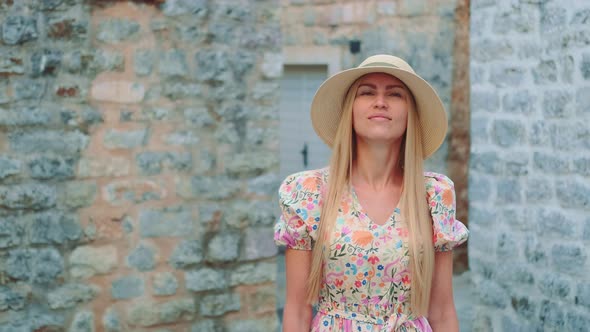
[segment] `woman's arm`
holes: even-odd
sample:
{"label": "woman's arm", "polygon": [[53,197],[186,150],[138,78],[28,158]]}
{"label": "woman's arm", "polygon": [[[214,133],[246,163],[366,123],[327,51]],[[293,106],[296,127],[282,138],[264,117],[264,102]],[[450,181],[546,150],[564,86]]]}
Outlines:
{"label": "woman's arm", "polygon": [[453,262],[453,258],[452,251],[435,252],[435,260],[428,316],[428,320],[434,332],[459,332],[459,326],[453,296],[452,280]]}
{"label": "woman's arm", "polygon": [[285,305],[283,313],[283,332],[309,332],[311,328],[312,312],[312,306],[306,301],[307,295],[306,287],[308,280],[311,267],[312,256],[312,252],[307,250],[302,250],[286,249],[285,253],[286,273],[286,294]]}

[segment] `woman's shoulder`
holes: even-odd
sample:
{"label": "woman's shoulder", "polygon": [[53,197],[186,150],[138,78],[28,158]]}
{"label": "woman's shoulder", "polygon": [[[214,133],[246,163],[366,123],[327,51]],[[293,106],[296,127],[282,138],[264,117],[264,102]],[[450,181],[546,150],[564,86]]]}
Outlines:
{"label": "woman's shoulder", "polygon": [[454,189],[454,184],[452,180],[447,176],[441,173],[431,172],[424,172],[425,183],[427,191],[436,188],[440,190],[450,189]]}
{"label": "woman's shoulder", "polygon": [[283,181],[280,187],[280,192],[304,191],[311,192],[319,192],[323,191],[325,183],[327,183],[328,167],[324,168],[309,170],[302,171],[288,175]]}

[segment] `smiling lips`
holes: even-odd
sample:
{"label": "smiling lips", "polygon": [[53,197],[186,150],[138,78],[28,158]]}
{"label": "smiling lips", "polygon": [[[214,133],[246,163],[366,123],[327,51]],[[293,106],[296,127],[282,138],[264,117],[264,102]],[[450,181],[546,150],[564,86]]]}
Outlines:
{"label": "smiling lips", "polygon": [[392,119],[389,115],[385,114],[375,114],[370,116],[369,115],[369,120],[392,120]]}

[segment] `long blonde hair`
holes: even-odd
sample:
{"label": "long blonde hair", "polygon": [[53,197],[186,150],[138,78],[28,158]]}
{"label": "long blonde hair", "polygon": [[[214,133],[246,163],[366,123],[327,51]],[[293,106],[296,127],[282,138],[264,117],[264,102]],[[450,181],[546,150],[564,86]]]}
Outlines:
{"label": "long blonde hair", "polygon": [[[423,154],[419,120],[414,99],[410,91],[406,88],[409,106],[406,134],[401,148],[400,155],[403,159],[403,189],[399,204],[402,217],[405,221],[410,235],[409,242],[410,267],[411,275],[411,308],[414,315],[426,315],[428,310],[432,277],[434,266],[434,251],[432,239],[432,223],[426,199],[426,194],[423,170]],[[307,291],[307,300],[311,303],[316,303],[323,281],[323,268],[328,259],[332,232],[344,192],[349,189],[353,163],[356,148],[355,137],[352,122],[352,112],[353,104],[359,84],[360,79],[352,84],[344,98],[342,106],[342,114],[335,136],[329,168],[328,186],[326,194],[323,198],[323,202],[317,238],[313,248],[311,269]]]}

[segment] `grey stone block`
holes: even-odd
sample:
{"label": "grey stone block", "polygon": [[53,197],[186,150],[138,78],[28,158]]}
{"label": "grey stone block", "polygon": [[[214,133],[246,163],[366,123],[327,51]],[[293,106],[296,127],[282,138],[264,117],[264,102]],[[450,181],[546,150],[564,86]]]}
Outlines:
{"label": "grey stone block", "polygon": [[199,127],[206,128],[210,128],[214,126],[216,122],[213,118],[208,112],[207,108],[203,106],[204,107],[195,107],[184,109],[183,113],[186,120],[192,125]]}
{"label": "grey stone block", "polygon": [[19,78],[11,80],[12,86],[13,95],[15,100],[32,100],[38,102],[45,95],[47,88],[47,82],[39,79]]}
{"label": "grey stone block", "polygon": [[52,110],[42,109],[36,106],[24,106],[22,107],[16,106],[5,110],[0,108],[0,125],[11,126],[25,126],[46,125],[54,122],[53,119]]}
{"label": "grey stone block", "polygon": [[552,259],[552,265],[557,271],[576,275],[586,273],[587,271],[586,265],[587,255],[584,249],[578,245],[572,244],[557,244],[552,247],[551,253]]}
{"label": "grey stone block", "polygon": [[203,85],[196,83],[191,83],[179,82],[176,80],[162,83],[162,94],[169,99],[174,100],[196,98],[203,96]]}
{"label": "grey stone block", "polygon": [[21,174],[22,162],[18,159],[12,158],[8,156],[0,156],[0,180],[7,178],[11,176]]}
{"label": "grey stone block", "polygon": [[579,174],[582,175],[586,176],[590,176],[590,158],[586,158],[582,157],[583,158],[575,159],[573,162],[573,170]]}
{"label": "grey stone block", "polygon": [[561,181],[557,181],[556,188],[556,195],[561,205],[562,206],[568,208],[587,209],[590,205],[590,186],[586,185],[582,182],[572,180]]}
{"label": "grey stone block", "polygon": [[107,274],[116,267],[118,263],[117,254],[117,247],[110,245],[100,246],[102,247],[82,246],[78,246],[72,252],[69,257],[70,274],[75,278],[85,278],[97,275]]}
{"label": "grey stone block", "polygon": [[[197,176],[192,178],[191,185],[192,183],[192,191],[195,196],[216,200],[228,199],[238,193],[240,189],[240,183],[234,180],[229,179],[227,176],[221,176],[209,177]],[[215,191],[210,189],[215,188]]]}
{"label": "grey stone block", "polygon": [[176,294],[178,287],[178,282],[176,278],[173,273],[169,272],[163,272],[154,275],[152,281],[153,291],[154,295],[159,296],[167,296]]}
{"label": "grey stone block", "polygon": [[148,271],[153,270],[156,264],[155,259],[155,250],[152,246],[141,244],[131,252],[127,258],[127,265],[140,271]]}
{"label": "grey stone block", "polygon": [[205,320],[200,320],[194,323],[191,327],[191,328],[190,332],[220,332],[222,331],[222,327],[215,320],[207,319],[203,319]]}
{"label": "grey stone block", "polygon": [[590,283],[588,283],[580,282],[577,286],[576,291],[575,298],[575,302],[578,306],[579,305],[583,306],[587,308],[590,308]]}
{"label": "grey stone block", "polygon": [[590,319],[587,314],[582,314],[574,312],[568,312],[566,313],[567,317],[567,322],[566,326],[568,330],[569,331],[584,332],[590,325]]}
{"label": "grey stone block", "polygon": [[187,271],[185,272],[185,276],[186,288],[192,291],[198,292],[202,291],[211,290],[218,290],[223,289],[227,287],[227,281],[224,272],[221,270],[216,270],[208,268],[200,268],[202,269]]}
{"label": "grey stone block", "polygon": [[31,75],[34,77],[45,75],[55,75],[59,69],[62,59],[62,51],[55,49],[44,49],[33,52],[31,56]]}
{"label": "grey stone block", "polygon": [[493,123],[492,137],[494,142],[501,147],[511,147],[522,144],[524,139],[525,131],[524,125],[520,121],[516,120],[500,119],[496,119]]}
{"label": "grey stone block", "polygon": [[64,270],[64,262],[62,257],[56,249],[52,248],[46,248],[42,249],[14,249],[9,251],[6,263],[6,273],[13,278],[34,283],[44,284],[53,282]]}
{"label": "grey stone block", "polygon": [[112,282],[111,289],[111,295],[113,299],[121,300],[122,299],[129,299],[137,297],[144,295],[144,291],[145,287],[143,278],[139,276],[127,276],[116,279]]}
{"label": "grey stone block", "polygon": [[241,307],[239,294],[219,294],[217,295],[207,295],[203,296],[201,302],[200,307],[200,311],[201,315],[206,316],[220,316],[228,312],[239,311]]}
{"label": "grey stone block", "polygon": [[64,179],[73,177],[75,174],[75,164],[77,160],[71,157],[41,155],[33,158],[27,163],[28,168],[32,178],[43,179]]}
{"label": "grey stone block", "polygon": [[536,221],[538,219],[537,228],[537,234],[544,236],[548,239],[553,238],[557,235],[561,238],[566,238],[571,237],[578,232],[576,232],[576,225],[575,221],[569,218],[558,210],[554,210],[546,208],[542,208],[538,210]]}
{"label": "grey stone block", "polygon": [[[515,52],[510,40],[506,39],[494,40],[486,38],[486,39],[481,40],[474,43],[471,48],[472,56],[473,61],[485,63],[492,61],[505,60],[510,58]],[[475,25],[479,25],[479,23]]]}
{"label": "grey stone block", "polygon": [[496,198],[497,203],[504,204],[502,203],[513,204],[517,204],[522,202],[522,189],[520,183],[518,179],[501,179],[497,181]]}
{"label": "grey stone block", "polygon": [[180,242],[171,255],[169,259],[169,264],[178,269],[188,267],[192,265],[197,264],[201,262],[203,258],[203,252],[201,242],[197,240],[185,240]]}
{"label": "grey stone block", "polygon": [[232,270],[229,282],[230,286],[247,285],[276,281],[277,275],[277,265],[273,262],[257,262],[255,263],[243,264]]}
{"label": "grey stone block", "polygon": [[535,152],[533,155],[533,161],[535,169],[539,170],[546,174],[552,173],[553,174],[568,174],[570,171],[570,163],[567,156],[563,156],[557,153],[547,154],[548,153]]}
{"label": "grey stone block", "polygon": [[537,96],[533,94],[527,90],[519,90],[514,92],[509,92],[505,94],[502,100],[502,105],[504,112],[511,113],[530,114],[534,112],[536,107]]}
{"label": "grey stone block", "polygon": [[241,259],[250,260],[272,257],[278,253],[278,249],[274,242],[273,237],[274,232],[272,227],[265,228],[248,228],[245,233]]}
{"label": "grey stone block", "polygon": [[582,149],[590,149],[590,128],[581,123],[570,124],[564,123],[552,125],[550,132],[551,144],[554,149],[561,151],[568,151]]}
{"label": "grey stone block", "polygon": [[161,76],[168,77],[185,77],[189,74],[189,70],[184,51],[180,49],[172,49],[161,53],[159,61],[159,72]]}
{"label": "grey stone block", "polygon": [[543,102],[543,112],[546,118],[568,118],[574,114],[573,103],[573,95],[566,91],[549,91],[545,92]]}
{"label": "grey stone block", "polygon": [[[513,296],[511,299],[511,304],[516,313],[522,317],[526,319],[532,319],[536,312],[537,308],[536,304],[533,300],[526,296],[521,297]],[[516,330],[506,330],[509,331],[518,331]]]}
{"label": "grey stone block", "polygon": [[136,161],[143,174],[148,175],[153,175],[161,173],[165,167],[178,171],[189,171],[192,167],[192,154],[189,152],[155,152],[147,152],[139,153],[136,157]]}
{"label": "grey stone block", "polygon": [[548,84],[557,82],[557,77],[558,73],[556,61],[552,60],[546,60],[544,61],[540,61],[538,65],[532,70],[534,80],[536,84]]}
{"label": "grey stone block", "polygon": [[26,154],[39,152],[40,153],[53,152],[62,155],[80,153],[87,145],[89,141],[89,136],[79,131],[61,131],[43,130],[30,132],[22,131],[16,131],[9,134],[8,139],[10,146],[15,152]]}
{"label": "grey stone block", "polygon": [[525,78],[526,74],[525,70],[519,67],[494,67],[491,69],[490,80],[497,87],[516,87],[520,86],[523,82]]}
{"label": "grey stone block", "polygon": [[577,114],[583,115],[586,114],[590,114],[590,87],[582,87],[577,89],[576,94],[576,106]]}
{"label": "grey stone block", "polygon": [[197,66],[195,77],[197,80],[204,81],[212,80],[215,81],[227,81],[233,79],[233,73],[231,69],[231,61],[228,53],[220,50],[203,50],[196,53],[195,58]]}
{"label": "grey stone block", "polygon": [[540,279],[538,283],[538,288],[541,290],[545,297],[555,298],[566,299],[570,292],[570,283],[566,279],[562,278],[559,274],[551,273],[545,273]]}
{"label": "grey stone block", "polygon": [[96,195],[97,189],[97,185],[95,182],[79,181],[72,181],[66,183],[64,190],[64,196],[61,200],[63,205],[70,208],[76,208],[85,207],[90,205],[94,202]]}
{"label": "grey stone block", "polygon": [[516,151],[514,152],[506,153],[502,159],[503,159],[505,166],[504,168],[507,175],[524,176],[529,173],[529,157],[527,152],[521,151]]}
{"label": "grey stone block", "polygon": [[142,237],[154,237],[177,236],[182,237],[194,234],[193,215],[188,211],[178,207],[176,208],[172,208],[157,210],[150,209],[146,210],[141,210],[139,214],[139,223],[140,233]]}
{"label": "grey stone block", "polygon": [[526,190],[525,195],[527,202],[535,203],[536,202],[546,202],[550,201],[553,197],[553,187],[551,183],[545,179],[541,178],[529,178]]}
{"label": "grey stone block", "polygon": [[181,299],[183,298],[166,302],[154,303],[143,301],[137,302],[130,307],[127,314],[129,324],[133,326],[140,326],[145,327],[168,323],[176,323],[185,322],[193,320],[196,312],[195,302],[192,298]]}
{"label": "grey stone block", "polygon": [[170,0],[172,1],[167,1],[160,6],[165,16],[173,16],[190,15],[191,18],[196,19],[203,19],[207,17],[209,10],[208,0],[196,0],[192,1],[184,0]]}
{"label": "grey stone block", "polygon": [[566,22],[567,14],[566,8],[558,7],[540,6],[541,12],[541,21],[540,19],[541,31],[544,33],[549,33],[561,31],[565,26]]}
{"label": "grey stone block", "polygon": [[50,211],[33,215],[30,225],[29,236],[32,244],[64,244],[70,241],[78,241],[82,236],[82,230],[75,216],[62,213],[55,211]]}
{"label": "grey stone block", "polygon": [[[19,75],[25,73],[25,68],[23,58],[22,56],[12,50],[0,50],[0,74],[8,75],[15,74]],[[4,96],[2,99],[4,103],[8,102],[8,96]],[[5,84],[8,82],[4,82]]]}
{"label": "grey stone block", "polygon": [[93,285],[77,284],[67,284],[56,289],[48,293],[47,298],[50,309],[59,309],[72,308],[94,299],[99,292],[99,288]]}
{"label": "grey stone block", "polygon": [[471,97],[471,108],[474,113],[483,111],[488,112],[498,112],[500,108],[500,98],[497,91],[481,90],[478,89],[472,92]]}
{"label": "grey stone block", "polygon": [[105,312],[102,318],[102,324],[104,327],[105,331],[110,332],[122,332],[120,315],[119,314],[114,307],[109,307]]}
{"label": "grey stone block", "polygon": [[174,28],[174,35],[175,39],[182,41],[196,44],[200,44],[206,42],[208,33],[206,29],[198,22],[194,21],[195,22],[185,22],[177,24]]}
{"label": "grey stone block", "polygon": [[123,41],[129,40],[135,38],[140,29],[140,25],[136,22],[131,20],[116,18],[111,18],[103,21],[99,24],[96,37],[100,41],[108,43],[117,43]]}
{"label": "grey stone block", "polygon": [[68,330],[68,332],[95,332],[94,323],[94,316],[93,312],[84,310],[76,313]]}
{"label": "grey stone block", "polygon": [[513,235],[504,233],[498,235],[497,241],[496,252],[498,260],[505,262],[509,260],[514,259],[514,252],[518,252],[518,248],[516,240]]}
{"label": "grey stone block", "polygon": [[547,261],[547,254],[544,249],[544,247],[540,244],[538,238],[530,236],[526,238],[525,243],[525,252],[524,250],[526,260],[530,263],[537,264],[540,266],[546,267]]}
{"label": "grey stone block", "polygon": [[530,128],[529,135],[529,141],[531,145],[536,146],[541,146],[548,145],[551,137],[550,128],[546,121],[533,121]]}
{"label": "grey stone block", "polygon": [[197,145],[200,141],[199,137],[194,130],[181,130],[168,134],[164,139],[165,143],[171,145]]}
{"label": "grey stone block", "polygon": [[239,254],[239,246],[240,238],[238,234],[226,233],[220,233],[222,234],[215,235],[210,241],[208,245],[207,253],[206,257],[207,261],[214,262],[227,262],[232,261],[238,258]]}
{"label": "grey stone block", "polygon": [[561,308],[563,308],[556,303],[545,300],[541,304],[540,309],[539,318],[542,323],[547,327],[551,327],[559,329],[563,329],[565,326],[565,319],[563,312]]}
{"label": "grey stone block", "polygon": [[496,15],[494,17],[492,29],[495,33],[502,34],[510,33],[525,34],[534,32],[537,28],[538,18],[533,11],[529,10],[520,6],[516,6],[514,7],[510,7],[505,10],[498,10]]}
{"label": "grey stone block", "polygon": [[25,230],[19,221],[19,218],[16,216],[12,216],[8,217],[4,217],[0,218],[0,248],[7,248],[15,246],[20,244],[25,234]]}
{"label": "grey stone block", "polygon": [[251,318],[253,319],[236,320],[228,322],[228,331],[250,332],[267,331],[273,331],[278,330],[277,321],[271,318],[257,318],[259,319]]}
{"label": "grey stone block", "polygon": [[22,310],[27,302],[28,292],[22,289],[5,287],[6,286],[0,286],[0,311],[13,310]]}
{"label": "grey stone block", "polygon": [[154,64],[155,52],[151,50],[141,49],[135,51],[134,58],[134,70],[136,75],[141,76],[146,76],[151,74]]}
{"label": "grey stone block", "polygon": [[49,208],[55,206],[56,202],[56,191],[54,187],[46,185],[33,183],[26,184],[23,184],[11,186],[4,186],[0,187],[0,207],[11,209],[26,209],[39,210]]}
{"label": "grey stone block", "polygon": [[37,39],[38,38],[37,23],[36,19],[33,17],[29,17],[14,15],[16,16],[6,16],[2,25],[2,39],[5,44],[10,45],[14,45]]}
{"label": "grey stone block", "polygon": [[4,323],[0,323],[0,332],[43,331],[63,331],[65,327],[65,320],[63,314],[55,313],[37,306],[32,306],[27,308],[22,312],[13,313],[9,322]]}
{"label": "grey stone block", "polygon": [[482,303],[493,307],[498,309],[502,309],[506,307],[509,301],[509,297],[505,289],[501,287],[493,281],[489,280],[485,280],[478,285],[478,289],[480,297]]}

